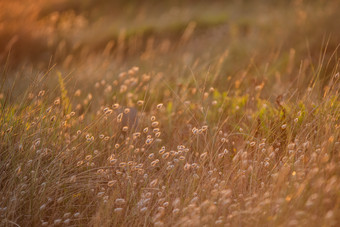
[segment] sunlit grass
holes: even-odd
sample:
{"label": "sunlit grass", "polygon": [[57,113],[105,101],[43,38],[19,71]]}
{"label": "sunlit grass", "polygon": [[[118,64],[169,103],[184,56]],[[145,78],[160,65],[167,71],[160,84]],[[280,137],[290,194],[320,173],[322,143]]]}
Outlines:
{"label": "sunlit grass", "polygon": [[[140,21],[119,21],[126,30],[106,40],[103,48],[92,52],[90,43],[74,42],[74,36],[57,23],[80,23],[92,3],[88,0],[80,11],[59,12],[62,19],[52,25],[44,19],[56,16],[56,11],[33,17],[31,27],[40,26],[51,32],[48,37],[55,40],[46,48],[54,54],[53,58],[23,60],[4,52],[0,89],[0,224],[6,226],[187,226],[337,226],[340,222],[339,178],[340,142],[339,60],[336,39],[315,31],[310,43],[302,43],[300,38],[289,40],[298,28],[309,30],[309,12],[315,11],[322,23],[333,17],[335,1],[327,4],[316,1],[310,4],[293,1],[289,10],[284,3],[256,7],[251,13],[252,3],[230,4],[225,11],[220,2],[204,11],[204,4],[179,10],[178,15],[186,15],[190,19],[171,21],[164,19],[165,23],[152,23],[153,15],[168,15],[161,6],[144,5],[140,8],[134,5],[131,10],[142,14],[149,11],[150,16]],[[79,27],[80,39],[86,39],[85,34],[95,28],[101,31],[105,20],[97,25],[92,21]],[[160,25],[153,28],[156,32],[142,37],[136,33],[145,33],[143,24]],[[90,41],[96,43],[108,34],[99,32]],[[294,18],[285,20],[286,12],[294,13]],[[264,9],[273,9],[265,16],[259,14]],[[180,23],[180,29],[175,31],[170,26]],[[57,40],[56,34],[60,35],[65,40]],[[224,12],[239,12],[225,16]],[[277,25],[287,24],[286,30]],[[65,8],[73,6],[63,3]]]}

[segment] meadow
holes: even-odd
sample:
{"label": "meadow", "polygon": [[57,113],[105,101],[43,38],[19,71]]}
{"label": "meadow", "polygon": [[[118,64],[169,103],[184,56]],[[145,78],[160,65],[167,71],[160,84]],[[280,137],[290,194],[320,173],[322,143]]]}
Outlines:
{"label": "meadow", "polygon": [[340,2],[336,0],[244,1],[167,0],[163,1],[51,0],[3,0],[0,4],[0,226],[340,226],[340,65],[339,48],[340,41],[339,18]]}

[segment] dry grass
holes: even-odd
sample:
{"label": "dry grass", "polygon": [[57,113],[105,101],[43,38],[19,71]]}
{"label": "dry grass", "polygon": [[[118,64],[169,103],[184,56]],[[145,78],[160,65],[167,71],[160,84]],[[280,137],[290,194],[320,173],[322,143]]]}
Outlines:
{"label": "dry grass", "polygon": [[[128,4],[88,1],[77,7],[70,1],[38,2],[28,10],[28,15],[23,14],[25,7],[20,1],[0,2],[10,13],[0,13],[1,52],[0,129],[0,223],[4,226],[247,226],[338,226],[340,222],[340,87],[337,22],[339,2],[335,1],[314,1],[307,3],[297,1],[260,4],[216,1],[208,6],[203,1],[194,5],[191,1],[156,4],[151,1],[139,5],[132,1]],[[114,16],[107,9],[117,5],[125,12]],[[133,118],[137,110],[137,124],[131,124],[129,116]]]}

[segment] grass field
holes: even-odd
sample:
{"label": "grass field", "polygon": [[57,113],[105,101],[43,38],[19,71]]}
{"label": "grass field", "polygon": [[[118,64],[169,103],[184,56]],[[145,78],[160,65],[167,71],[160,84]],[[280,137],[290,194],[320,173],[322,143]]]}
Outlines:
{"label": "grass field", "polygon": [[336,0],[246,1],[196,1],[192,0],[174,1],[38,0],[3,0],[0,4],[0,226],[340,226],[340,67],[339,46],[340,42],[339,17],[340,2]]}

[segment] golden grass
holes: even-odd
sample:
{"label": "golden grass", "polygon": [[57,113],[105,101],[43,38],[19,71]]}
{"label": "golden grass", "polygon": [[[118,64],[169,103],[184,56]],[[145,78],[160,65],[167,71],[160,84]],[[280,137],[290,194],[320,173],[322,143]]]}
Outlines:
{"label": "golden grass", "polygon": [[[91,38],[91,43],[72,43],[76,37],[64,30],[59,23],[77,23],[88,11],[89,0],[80,11],[59,12],[62,18],[53,24],[45,21],[57,13],[52,10],[49,14],[43,3],[37,4],[26,31],[31,34],[38,27],[52,42],[45,47],[55,58],[24,59],[18,56],[30,56],[29,49],[11,53],[2,51],[0,98],[0,223],[4,226],[290,226],[337,226],[340,222],[340,102],[339,96],[340,86],[338,46],[338,38],[313,28],[314,24],[327,25],[327,31],[338,33],[330,23],[336,16],[337,1],[304,3],[300,1],[254,6],[254,3],[221,3],[208,7],[203,19],[188,20],[182,29],[174,31],[168,30],[169,19],[155,27],[156,34],[139,35],[137,30],[130,35],[121,33],[96,51],[91,51],[91,45],[107,35],[98,33],[98,37]],[[128,20],[126,26],[136,30],[149,22],[154,15],[168,15],[161,4],[158,8],[148,3],[140,7],[122,4],[128,9],[141,14],[150,13],[150,17],[142,16],[139,22]],[[78,27],[83,34],[105,26],[94,19]],[[205,8],[202,2],[187,13],[178,5],[181,14],[198,16]],[[218,16],[208,19],[215,12],[224,13],[229,12],[228,21],[220,21]],[[16,34],[9,26],[0,31]],[[19,31],[24,22],[13,22]],[[9,8],[18,3],[0,3]],[[71,7],[61,0],[63,8]],[[294,37],[299,34],[311,38]]]}

